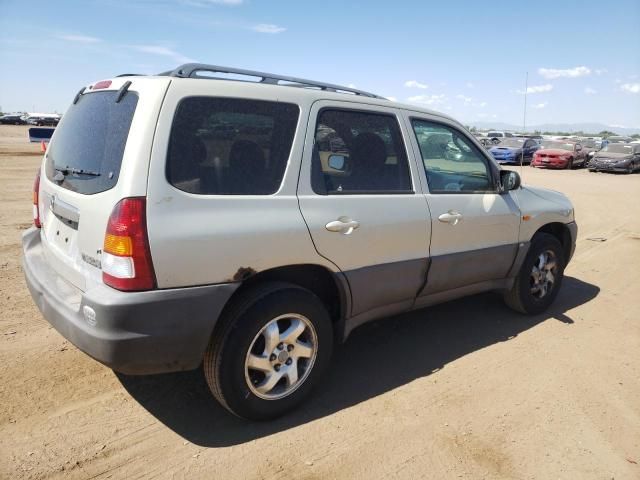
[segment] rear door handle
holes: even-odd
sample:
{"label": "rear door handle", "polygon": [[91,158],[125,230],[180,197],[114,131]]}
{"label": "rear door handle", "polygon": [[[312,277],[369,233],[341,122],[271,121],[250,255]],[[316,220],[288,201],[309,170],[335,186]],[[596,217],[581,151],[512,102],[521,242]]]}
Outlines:
{"label": "rear door handle", "polygon": [[342,216],[337,219],[337,220],[327,223],[325,227],[328,231],[333,232],[342,233],[348,235],[352,233],[355,229],[359,228],[360,224],[358,221],[353,220],[348,217]]}
{"label": "rear door handle", "polygon": [[462,220],[463,216],[458,212],[454,210],[450,210],[446,213],[442,214],[438,217],[439,222],[448,223],[452,225],[456,225]]}

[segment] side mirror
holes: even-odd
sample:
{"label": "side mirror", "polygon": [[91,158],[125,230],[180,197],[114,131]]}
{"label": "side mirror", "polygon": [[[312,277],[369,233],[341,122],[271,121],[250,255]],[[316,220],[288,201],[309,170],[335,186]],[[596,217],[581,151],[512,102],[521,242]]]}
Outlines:
{"label": "side mirror", "polygon": [[346,166],[346,160],[345,156],[341,155],[330,155],[328,159],[328,164],[331,169],[340,171],[344,171]]}
{"label": "side mirror", "polygon": [[506,170],[500,170],[500,181],[502,189],[502,193],[506,193],[506,192],[520,188],[521,184],[521,180],[520,176],[516,171]]}

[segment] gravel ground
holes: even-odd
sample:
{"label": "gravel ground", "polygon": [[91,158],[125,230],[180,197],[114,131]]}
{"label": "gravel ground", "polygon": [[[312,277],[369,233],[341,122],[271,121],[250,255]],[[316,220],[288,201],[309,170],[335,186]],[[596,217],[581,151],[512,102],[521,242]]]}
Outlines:
{"label": "gravel ground", "polygon": [[545,314],[526,318],[507,309],[496,295],[481,295],[369,324],[357,330],[335,356],[332,370],[304,407],[282,419],[267,423],[247,423],[230,416],[211,399],[200,372],[133,378],[116,374],[78,351],[45,322],[29,297],[20,265],[20,234],[31,224],[31,187],[40,158],[39,146],[26,143],[26,127],[0,126],[0,299],[0,478],[217,478],[322,479],[335,478],[640,479],[640,175],[623,176],[575,171],[542,171],[524,167],[524,182],[566,192],[573,199],[580,228],[577,251],[555,305]]}

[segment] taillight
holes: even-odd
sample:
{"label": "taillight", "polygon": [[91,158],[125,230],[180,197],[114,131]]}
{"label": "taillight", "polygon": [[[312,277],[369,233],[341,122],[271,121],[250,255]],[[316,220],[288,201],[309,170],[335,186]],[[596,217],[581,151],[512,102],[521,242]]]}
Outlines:
{"label": "taillight", "polygon": [[33,222],[35,227],[41,228],[41,225],[39,209],[39,195],[40,173],[39,169],[34,181],[33,192]]}
{"label": "taillight", "polygon": [[105,284],[117,289],[127,291],[134,291],[149,290],[155,288],[156,282],[149,246],[146,222],[146,201],[144,197],[135,197],[122,199],[114,208],[109,219],[105,235],[102,259],[103,280]]}

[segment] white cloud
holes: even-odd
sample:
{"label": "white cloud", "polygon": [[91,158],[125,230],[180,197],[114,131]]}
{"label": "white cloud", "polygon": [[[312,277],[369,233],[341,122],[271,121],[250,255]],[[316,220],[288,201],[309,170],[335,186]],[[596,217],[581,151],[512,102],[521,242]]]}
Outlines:
{"label": "white cloud", "polygon": [[133,45],[132,48],[140,52],[145,53],[168,57],[178,63],[189,63],[196,61],[179,53],[170,48],[164,46],[156,45]]}
{"label": "white cloud", "polygon": [[541,103],[540,103],[532,105],[532,108],[537,109],[542,109],[546,107],[548,103],[549,102],[543,102]]}
{"label": "white cloud", "polygon": [[[553,89],[553,85],[549,84],[543,84],[545,85],[532,86],[528,87],[526,91],[527,94],[530,94],[547,92],[551,91]],[[517,90],[516,92],[520,94],[526,93],[522,90]]]}
{"label": "white cloud", "polygon": [[465,84],[467,88],[471,88],[471,89],[475,88],[475,85],[471,82],[466,82],[466,84]]}
{"label": "white cloud", "polygon": [[482,108],[486,107],[488,104],[487,102],[483,101],[475,104],[474,105],[474,106]]}
{"label": "white cloud", "polygon": [[421,83],[415,80],[409,80],[404,83],[404,87],[412,88],[427,89],[429,85]]}
{"label": "white cloud", "polygon": [[350,88],[355,89],[358,87],[355,84],[351,83],[350,82],[347,86]]}
{"label": "white cloud", "polygon": [[630,93],[636,94],[640,93],[640,83],[625,83],[627,84],[622,84],[620,88],[624,91]]}
{"label": "white cloud", "polygon": [[601,75],[608,73],[608,70],[606,69],[595,69],[594,71],[596,75],[600,76]]}
{"label": "white cloud", "polygon": [[250,28],[253,30],[260,33],[273,34],[278,34],[286,31],[286,28],[273,24],[258,24]]}
{"label": "white cloud", "polygon": [[457,94],[459,95],[456,95],[456,98],[463,101],[464,104],[467,105],[471,104],[472,100],[472,98],[461,94]]}
{"label": "white cloud", "polygon": [[438,95],[434,94],[435,95],[421,95],[409,97],[407,100],[410,102],[433,106],[438,105],[443,105],[446,101],[446,95],[442,94]]}
{"label": "white cloud", "polygon": [[98,43],[102,41],[101,39],[94,37],[83,35],[63,34],[59,34],[61,35],[57,35],[57,38],[71,42],[89,44]]}
{"label": "white cloud", "polygon": [[538,73],[542,76],[547,79],[553,79],[563,77],[569,78],[573,78],[590,75],[591,69],[587,67],[583,66],[573,67],[575,68],[563,69],[539,68]]}
{"label": "white cloud", "polygon": [[397,97],[391,96],[387,96],[386,98],[391,101],[395,102],[397,101]]}
{"label": "white cloud", "polygon": [[584,89],[584,93],[588,95],[593,95],[597,93],[597,90],[594,89],[590,87],[585,87]]}

